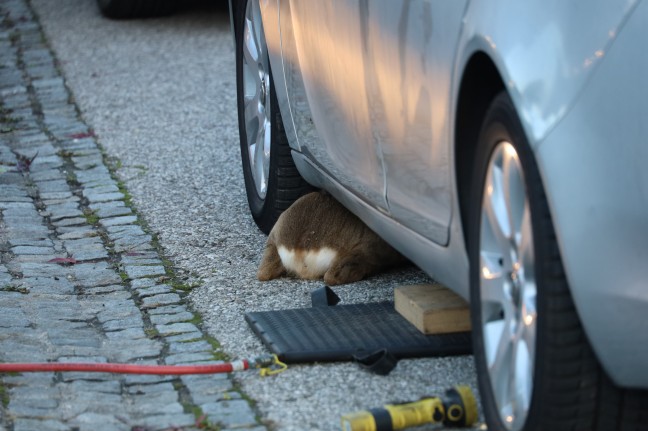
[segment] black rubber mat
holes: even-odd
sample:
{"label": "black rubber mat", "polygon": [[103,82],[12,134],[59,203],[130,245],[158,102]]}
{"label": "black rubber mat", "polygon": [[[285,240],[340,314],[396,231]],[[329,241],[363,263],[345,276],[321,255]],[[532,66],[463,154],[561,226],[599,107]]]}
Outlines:
{"label": "black rubber mat", "polygon": [[303,362],[352,360],[354,356],[374,352],[380,349],[386,349],[396,358],[457,355],[471,353],[471,340],[469,332],[435,335],[424,335],[396,311],[392,302],[356,304],[260,312],[249,312],[245,316],[247,322],[268,348],[285,362]]}

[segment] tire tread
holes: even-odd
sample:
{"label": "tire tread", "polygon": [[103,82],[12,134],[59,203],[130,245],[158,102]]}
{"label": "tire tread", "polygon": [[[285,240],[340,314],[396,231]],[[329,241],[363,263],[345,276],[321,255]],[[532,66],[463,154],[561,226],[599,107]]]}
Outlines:
{"label": "tire tread", "polygon": [[125,19],[150,17],[166,15],[174,11],[178,4],[177,0],[98,0],[99,7],[103,15],[112,19]]}

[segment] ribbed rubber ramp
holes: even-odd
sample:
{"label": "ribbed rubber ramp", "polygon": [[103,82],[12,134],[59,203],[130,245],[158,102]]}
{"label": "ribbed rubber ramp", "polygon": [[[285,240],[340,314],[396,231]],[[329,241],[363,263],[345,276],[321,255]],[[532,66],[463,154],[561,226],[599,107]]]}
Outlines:
{"label": "ribbed rubber ramp", "polygon": [[392,302],[355,304],[260,312],[250,312],[245,315],[246,321],[267,347],[281,359],[286,362],[339,361],[352,360],[354,356],[373,352],[384,348],[397,358],[458,355],[471,353],[471,340],[469,332],[435,335],[424,335],[396,311]]}

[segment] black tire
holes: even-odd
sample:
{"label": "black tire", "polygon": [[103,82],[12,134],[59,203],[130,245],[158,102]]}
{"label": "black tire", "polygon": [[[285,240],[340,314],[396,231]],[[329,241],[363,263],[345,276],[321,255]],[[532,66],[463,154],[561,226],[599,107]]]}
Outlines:
{"label": "black tire", "polygon": [[276,222],[280,214],[302,195],[314,190],[300,175],[293,161],[278,103],[274,88],[274,84],[271,71],[269,71],[269,83],[267,91],[269,95],[270,121],[270,158],[265,196],[261,195],[257,189],[251,167],[247,133],[245,123],[243,77],[243,40],[245,28],[245,15],[248,2],[243,1],[235,4],[234,12],[236,43],[237,98],[240,144],[243,171],[247,198],[252,217],[261,231],[268,234]]}
{"label": "black tire", "polygon": [[482,318],[480,275],[480,241],[483,191],[490,157],[499,142],[509,141],[517,152],[522,169],[530,213],[534,250],[537,316],[536,321],[535,353],[530,406],[522,429],[526,431],[621,430],[648,430],[648,397],[646,391],[623,390],[615,387],[599,364],[583,330],[568,287],[546,198],[537,166],[512,102],[507,93],[503,92],[495,98],[486,115],[479,137],[475,168],[475,178],[470,205],[468,245],[470,258],[471,310],[473,333],[473,346],[483,410],[489,430],[511,430],[502,419],[487,366]]}
{"label": "black tire", "polygon": [[97,0],[100,11],[105,16],[112,19],[119,19],[142,18],[167,15],[173,12],[177,8],[178,0]]}

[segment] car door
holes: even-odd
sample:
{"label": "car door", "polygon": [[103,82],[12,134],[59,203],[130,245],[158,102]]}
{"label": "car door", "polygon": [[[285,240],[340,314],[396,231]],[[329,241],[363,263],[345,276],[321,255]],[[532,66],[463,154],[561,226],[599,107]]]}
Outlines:
{"label": "car door", "polygon": [[449,123],[451,107],[451,76],[455,49],[461,28],[461,21],[467,1],[429,0],[417,0],[405,1],[385,0],[381,1],[367,1],[366,23],[368,64],[371,105],[376,116],[372,119],[380,145],[386,178],[386,195],[391,216],[407,227],[442,245],[448,244],[452,205],[451,190],[451,166],[450,141],[452,134]]}
{"label": "car door", "polygon": [[385,191],[385,180],[381,158],[380,143],[374,136],[373,122],[367,80],[369,74],[366,53],[366,39],[361,25],[363,10],[367,6],[365,0],[279,0],[283,66],[292,120],[301,151],[307,155],[345,187],[375,207],[386,210]]}

